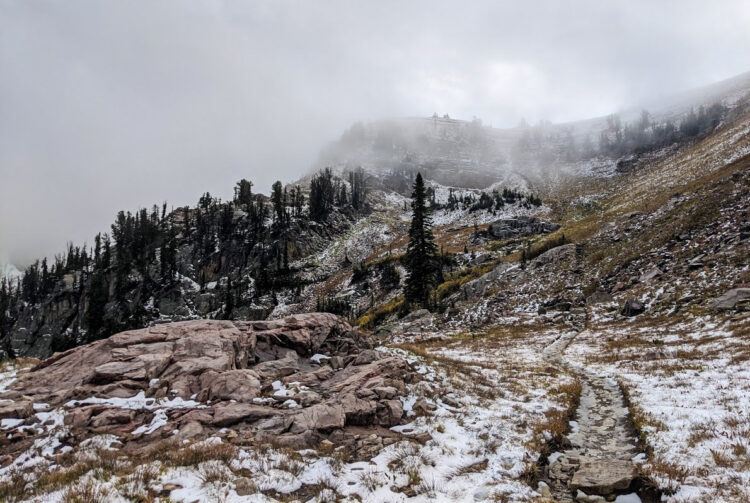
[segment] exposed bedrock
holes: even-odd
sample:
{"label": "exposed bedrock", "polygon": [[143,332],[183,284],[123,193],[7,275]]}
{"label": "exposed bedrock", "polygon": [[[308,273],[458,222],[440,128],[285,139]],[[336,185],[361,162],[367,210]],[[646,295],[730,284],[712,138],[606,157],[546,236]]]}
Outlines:
{"label": "exposed bedrock", "polygon": [[[249,322],[206,320],[172,323],[126,332],[51,357],[23,374],[4,393],[3,415],[34,421],[32,404],[47,404],[64,409],[70,444],[97,433],[112,433],[133,447],[166,437],[201,438],[228,427],[244,442],[267,441],[299,447],[316,445],[324,439],[356,447],[374,433],[379,437],[379,446],[394,440],[397,435],[386,429],[400,423],[405,414],[400,398],[406,391],[406,384],[417,376],[405,359],[374,350],[367,337],[333,314],[309,313],[272,321]],[[363,443],[371,448],[372,438]]]}

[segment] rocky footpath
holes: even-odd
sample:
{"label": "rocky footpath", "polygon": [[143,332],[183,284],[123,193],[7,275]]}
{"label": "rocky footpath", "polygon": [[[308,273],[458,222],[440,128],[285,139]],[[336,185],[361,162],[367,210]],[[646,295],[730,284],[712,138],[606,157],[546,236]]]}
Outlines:
{"label": "rocky footpath", "polygon": [[544,354],[551,364],[569,368],[578,374],[581,384],[581,394],[574,420],[569,422],[570,429],[561,442],[562,449],[548,456],[547,465],[543,467],[544,479],[539,485],[540,493],[561,502],[598,503],[608,501],[651,501],[654,495],[643,491],[635,492],[639,487],[637,464],[645,461],[645,453],[640,453],[625,398],[616,380],[610,376],[598,374],[585,368],[574,368],[564,359],[564,352],[579,332],[571,331],[562,335],[544,350]]}
{"label": "rocky footpath", "polygon": [[366,337],[334,314],[312,313],[271,321],[241,322],[204,320],[172,323],[120,333],[109,338],[54,355],[18,377],[1,396],[0,414],[5,432],[0,448],[4,466],[42,444],[51,445],[48,456],[62,446],[74,446],[97,435],[114,435],[124,448],[136,452],[158,440],[174,438],[196,440],[216,435],[246,445],[257,441],[292,447],[347,446],[358,457],[366,458],[398,437],[387,428],[399,424],[405,412],[400,398],[416,375],[404,359],[375,351]]}

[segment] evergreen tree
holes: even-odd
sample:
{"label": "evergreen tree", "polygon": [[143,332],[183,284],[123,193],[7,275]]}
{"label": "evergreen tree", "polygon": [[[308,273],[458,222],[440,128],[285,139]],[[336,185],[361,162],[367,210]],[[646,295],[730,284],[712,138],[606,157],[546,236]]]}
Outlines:
{"label": "evergreen tree", "polygon": [[349,172],[349,181],[351,188],[351,206],[356,210],[363,210],[366,201],[367,189],[365,178],[365,171],[360,167],[353,171]]}
{"label": "evergreen tree", "polygon": [[234,191],[234,202],[242,206],[246,206],[252,203],[252,189],[253,183],[245,179],[241,179],[236,185]]}
{"label": "evergreen tree", "polygon": [[7,357],[14,358],[15,354],[11,345],[11,339],[9,336],[10,331],[15,321],[13,317],[12,310],[16,300],[13,297],[13,289],[9,281],[4,277],[0,279],[0,338],[3,342],[2,348],[5,352]]}
{"label": "evergreen tree", "polygon": [[281,181],[276,181],[272,186],[272,190],[271,199],[273,207],[274,222],[277,227],[283,227],[285,223],[285,200],[284,193]]}
{"label": "evergreen tree", "polygon": [[161,281],[163,285],[171,285],[175,278],[177,273],[177,242],[175,229],[172,225],[168,225],[163,240],[160,257],[160,271]]}
{"label": "evergreen tree", "polygon": [[232,319],[234,308],[234,294],[232,282],[230,277],[228,277],[226,286],[224,303],[223,310],[223,319]]}
{"label": "evergreen tree", "polygon": [[432,224],[426,204],[426,190],[422,176],[418,172],[414,185],[412,196],[412,218],[409,233],[409,240],[405,257],[405,265],[407,272],[405,295],[407,302],[417,304],[423,307],[428,307],[430,294],[437,281],[439,267],[437,257],[437,250],[431,228]]}
{"label": "evergreen tree", "polygon": [[291,198],[294,211],[294,216],[298,218],[301,217],[304,203],[304,196],[300,186],[295,186],[292,190]]}
{"label": "evergreen tree", "polygon": [[87,340],[91,342],[109,334],[103,331],[105,324],[105,320],[106,305],[108,301],[108,287],[104,273],[102,269],[97,268],[91,277],[88,293],[88,308],[85,316],[88,329]]}
{"label": "evergreen tree", "polygon": [[331,168],[327,168],[313,177],[310,184],[310,198],[309,202],[310,212],[310,216],[313,220],[320,221],[324,221],[330,213],[333,207],[337,193],[333,178]]}
{"label": "evergreen tree", "polygon": [[338,194],[337,199],[337,205],[342,207],[348,204],[348,200],[349,201],[345,184],[341,184]]}

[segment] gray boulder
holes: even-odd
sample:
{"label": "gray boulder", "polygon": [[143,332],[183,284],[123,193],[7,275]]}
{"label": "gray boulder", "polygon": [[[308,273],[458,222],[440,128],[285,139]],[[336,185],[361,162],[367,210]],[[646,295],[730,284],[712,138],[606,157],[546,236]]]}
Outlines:
{"label": "gray boulder", "polygon": [[575,473],[570,482],[570,488],[575,491],[580,490],[589,495],[610,495],[618,491],[626,490],[637,476],[637,469],[631,461],[625,460],[598,460],[582,460],[580,467]]}
{"label": "gray boulder", "polygon": [[590,305],[605,303],[611,302],[613,299],[611,295],[605,290],[598,289],[593,293],[586,298],[586,303]]}
{"label": "gray boulder", "polygon": [[641,302],[634,299],[630,299],[626,301],[621,310],[621,314],[624,316],[631,317],[641,314],[645,311],[645,305]]}
{"label": "gray boulder", "polygon": [[729,290],[719,297],[711,300],[709,304],[710,307],[716,310],[745,310],[750,309],[750,288],[735,288]]}
{"label": "gray boulder", "polygon": [[653,267],[646,271],[640,276],[639,281],[642,283],[648,282],[654,279],[659,277],[663,274],[661,270],[657,267]]}

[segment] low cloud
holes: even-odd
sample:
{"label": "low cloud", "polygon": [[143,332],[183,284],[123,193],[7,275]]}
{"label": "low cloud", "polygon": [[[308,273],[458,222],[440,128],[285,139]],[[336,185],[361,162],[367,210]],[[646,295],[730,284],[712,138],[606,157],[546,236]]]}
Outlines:
{"label": "low cloud", "polygon": [[19,0],[0,3],[0,257],[21,263],[62,250],[67,240],[81,242],[106,229],[119,208],[132,209],[166,200],[175,205],[193,202],[205,191],[228,198],[234,181],[246,176],[265,192],[275,179],[292,180],[310,168],[320,148],[354,121],[404,115],[430,115],[435,111],[462,118],[481,117],[485,123],[502,127],[544,119],[562,121],[603,114],[628,104],[715,81],[750,69],[750,11],[746,2],[650,1],[426,2],[273,1],[263,2],[155,2],[31,1]]}

